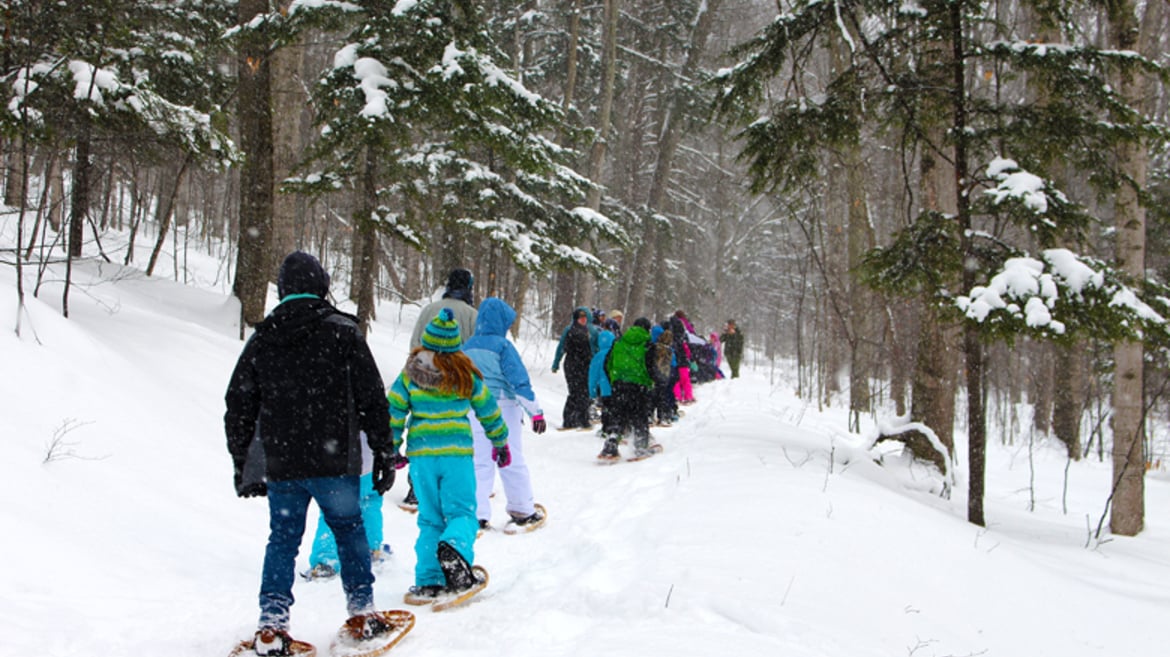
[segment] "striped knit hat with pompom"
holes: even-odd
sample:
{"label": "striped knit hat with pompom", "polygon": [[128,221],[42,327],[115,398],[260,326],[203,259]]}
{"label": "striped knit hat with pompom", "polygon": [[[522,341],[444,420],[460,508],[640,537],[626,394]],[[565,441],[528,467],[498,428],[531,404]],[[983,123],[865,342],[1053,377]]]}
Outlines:
{"label": "striped knit hat with pompom", "polygon": [[454,318],[454,312],[449,308],[442,308],[438,315],[427,325],[421,338],[421,345],[428,350],[441,353],[451,353],[459,351],[462,345],[461,335],[458,322]]}

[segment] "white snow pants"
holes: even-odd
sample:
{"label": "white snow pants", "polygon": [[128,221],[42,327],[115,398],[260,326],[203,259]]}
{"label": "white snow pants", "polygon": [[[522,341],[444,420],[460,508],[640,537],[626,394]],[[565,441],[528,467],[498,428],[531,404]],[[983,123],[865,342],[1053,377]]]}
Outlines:
{"label": "white snow pants", "polygon": [[528,516],[535,512],[534,501],[529,472],[523,453],[522,438],[524,429],[522,422],[524,411],[515,400],[498,400],[499,407],[508,430],[508,444],[512,460],[510,465],[504,468],[498,468],[492,458],[492,446],[478,420],[471,413],[476,478],[477,520],[491,520],[490,496],[494,484],[495,474],[498,470],[503,485],[506,498],[506,509],[511,515]]}

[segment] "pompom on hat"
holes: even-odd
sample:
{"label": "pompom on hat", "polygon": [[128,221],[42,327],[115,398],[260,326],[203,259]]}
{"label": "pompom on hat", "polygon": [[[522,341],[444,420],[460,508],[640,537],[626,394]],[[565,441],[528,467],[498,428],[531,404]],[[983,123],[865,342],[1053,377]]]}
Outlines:
{"label": "pompom on hat", "polygon": [[421,337],[421,345],[426,349],[440,353],[452,353],[460,351],[462,342],[458,321],[454,317],[454,312],[449,308],[442,308],[439,313],[432,321],[428,323]]}

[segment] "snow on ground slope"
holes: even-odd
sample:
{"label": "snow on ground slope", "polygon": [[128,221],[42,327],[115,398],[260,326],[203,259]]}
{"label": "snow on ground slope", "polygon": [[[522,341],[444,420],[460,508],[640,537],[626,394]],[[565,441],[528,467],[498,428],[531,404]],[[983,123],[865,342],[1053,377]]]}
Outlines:
{"label": "snow on ground slope", "polygon": [[[491,585],[474,604],[437,615],[423,608],[414,631],[394,652],[403,656],[724,655],[861,657],[894,655],[1119,656],[1159,654],[1160,623],[1170,612],[1170,483],[1163,471],[1147,478],[1147,530],[1138,537],[1090,541],[1087,527],[1097,525],[1109,487],[1109,466],[1090,460],[1072,465],[1064,514],[1064,458],[1048,444],[1035,447],[1030,468],[1026,440],[990,448],[986,529],[965,523],[965,482],[947,499],[920,490],[933,473],[891,457],[882,468],[858,447],[866,437],[847,433],[842,412],[818,411],[750,369],[741,379],[698,386],[698,401],[675,428],[654,430],[667,451],[642,463],[594,464],[601,442],[593,433],[569,431],[524,436],[538,498],[551,511],[547,526],[529,535],[487,534],[477,545],[477,561],[491,572]],[[14,269],[0,268],[0,363],[1,433],[8,448],[0,464],[0,556],[6,572],[0,607],[0,657],[54,656],[222,655],[252,631],[267,519],[264,501],[236,499],[222,431],[223,390],[240,348],[235,304],[221,290],[189,286],[91,260],[78,264],[69,320],[60,317],[60,283],[47,283],[29,305],[17,337]],[[382,607],[397,607],[412,579],[414,518],[393,506],[406,491],[402,482],[386,496],[386,537],[396,552],[379,574],[375,592]],[[338,582],[296,583],[293,634],[324,648],[345,614]],[[382,306],[370,342],[388,383],[403,362],[415,307]],[[533,330],[518,345],[552,425],[559,424],[564,378],[548,371],[554,346]],[[502,493],[493,500],[497,527],[504,518]]]}

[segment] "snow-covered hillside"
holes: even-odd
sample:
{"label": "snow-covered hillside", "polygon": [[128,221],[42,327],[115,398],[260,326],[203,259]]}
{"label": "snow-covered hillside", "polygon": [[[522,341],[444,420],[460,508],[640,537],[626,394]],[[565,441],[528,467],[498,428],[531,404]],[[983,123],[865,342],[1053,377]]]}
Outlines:
{"label": "snow-covered hillside", "polygon": [[[993,445],[989,455],[986,530],[965,523],[965,482],[947,500],[925,491],[931,472],[890,457],[883,468],[859,448],[867,436],[847,433],[844,413],[817,410],[748,367],[743,378],[696,387],[698,401],[675,428],[654,430],[667,452],[647,461],[600,468],[593,460],[602,443],[593,433],[552,431],[525,439],[538,500],[551,511],[548,525],[531,535],[488,534],[477,544],[477,561],[491,572],[491,585],[475,604],[440,614],[420,609],[417,626],[393,654],[499,657],[745,655],[799,657],[987,656],[1124,657],[1162,654],[1167,643],[1160,627],[1170,613],[1170,476],[1158,470],[1147,477],[1147,530],[1136,538],[1088,539],[1105,507],[1110,466],[1091,460],[1071,466],[1064,514],[1064,456],[1051,445]],[[30,299],[17,337],[15,269],[0,267],[1,432],[7,452],[0,462],[0,562],[4,570],[0,610],[0,657],[220,656],[252,631],[268,517],[264,500],[235,498],[222,428],[223,391],[239,350],[237,308],[214,279],[218,262],[193,260],[190,268],[210,273],[189,286],[89,259],[77,264],[68,320],[59,313],[62,271],[49,270],[39,299]],[[296,583],[293,634],[324,648],[344,616],[343,592],[335,582]],[[397,609],[412,578],[415,517],[386,505],[386,536],[396,552],[378,575],[375,591],[381,607]],[[530,319],[519,347],[552,425],[559,424],[565,382],[549,371],[554,346]],[[369,340],[387,382],[399,371],[417,308],[385,305]],[[401,484],[387,495],[395,503],[406,492]],[[498,495],[496,523],[505,513]]]}

